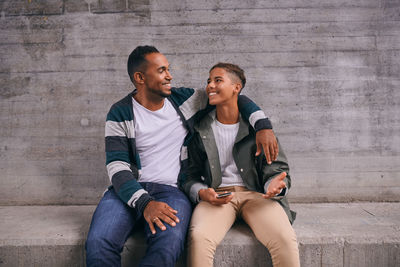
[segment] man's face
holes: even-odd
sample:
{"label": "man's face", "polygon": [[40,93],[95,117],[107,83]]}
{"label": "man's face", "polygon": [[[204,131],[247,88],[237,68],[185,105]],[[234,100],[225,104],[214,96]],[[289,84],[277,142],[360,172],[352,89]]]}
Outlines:
{"label": "man's face", "polygon": [[237,93],[237,82],[233,74],[228,73],[222,68],[214,68],[210,73],[207,81],[207,85],[206,90],[209,100],[210,105],[216,105],[225,103],[231,101],[236,101]]}
{"label": "man's face", "polygon": [[147,67],[143,74],[145,78],[144,83],[149,93],[157,95],[163,97],[167,97],[171,95],[171,84],[172,76],[169,71],[169,65],[168,61],[164,55],[160,53],[152,53],[145,56],[147,62]]}

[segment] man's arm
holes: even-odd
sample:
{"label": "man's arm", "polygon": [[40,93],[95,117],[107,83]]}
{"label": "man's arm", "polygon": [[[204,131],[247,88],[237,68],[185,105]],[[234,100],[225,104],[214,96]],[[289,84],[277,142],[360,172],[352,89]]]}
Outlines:
{"label": "man's arm", "polygon": [[142,187],[137,181],[140,167],[139,157],[131,158],[134,156],[130,151],[129,147],[134,143],[134,128],[132,115],[127,98],[125,98],[112,106],[107,116],[105,128],[105,137],[106,165],[108,174],[110,181],[121,200],[129,206],[136,209],[141,213],[142,213],[148,202],[152,200],[152,198]]}
{"label": "man's arm", "polygon": [[[269,120],[261,109],[250,99],[243,95],[239,95],[238,102],[239,111],[240,111],[243,118],[248,121],[256,131],[257,156],[259,155],[262,147],[265,153],[268,164],[269,164],[278,157],[279,150],[275,136],[272,130],[272,126]],[[190,88],[180,87],[182,88],[173,88],[171,97],[174,102],[179,108],[188,124],[190,128],[205,115],[215,107],[208,105],[208,98],[205,90],[197,90]]]}
{"label": "man's arm", "polygon": [[109,178],[117,194],[124,203],[142,213],[149,226],[150,230],[155,234],[155,224],[162,230],[167,230],[163,223],[164,221],[174,227],[180,220],[175,216],[178,212],[165,203],[156,201],[148,194],[137,181],[139,176],[140,162],[138,155],[134,160],[131,152],[130,154],[129,146],[133,146],[134,142],[134,132],[133,119],[130,114],[129,103],[123,100],[111,108],[108,114],[105,129],[106,164]]}
{"label": "man's arm", "polygon": [[256,141],[257,147],[256,156],[260,155],[261,151],[261,148],[263,148],[267,163],[270,164],[277,159],[279,152],[279,147],[276,138],[272,129],[272,124],[261,109],[249,98],[243,95],[239,95],[238,100],[238,104],[239,110],[243,118],[249,122],[256,131]]}

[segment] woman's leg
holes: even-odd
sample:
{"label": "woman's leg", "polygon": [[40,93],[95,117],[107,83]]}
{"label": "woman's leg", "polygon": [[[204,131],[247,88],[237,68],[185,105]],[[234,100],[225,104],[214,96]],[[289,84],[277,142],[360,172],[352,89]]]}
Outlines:
{"label": "woman's leg", "polygon": [[232,225],[236,219],[237,210],[232,202],[235,198],[227,204],[219,206],[216,206],[204,201],[200,202],[196,207],[193,213],[189,229],[188,246],[189,244],[188,266],[193,267],[213,267],[213,261],[216,248]]}
{"label": "woman's leg", "polygon": [[246,192],[240,194],[247,194],[247,199],[241,208],[241,214],[243,218],[253,231],[256,237],[263,245],[267,247],[270,253],[274,267],[295,267],[300,266],[298,246],[295,232],[294,231],[285,212],[278,202],[268,199],[264,199],[260,193],[254,192]]}

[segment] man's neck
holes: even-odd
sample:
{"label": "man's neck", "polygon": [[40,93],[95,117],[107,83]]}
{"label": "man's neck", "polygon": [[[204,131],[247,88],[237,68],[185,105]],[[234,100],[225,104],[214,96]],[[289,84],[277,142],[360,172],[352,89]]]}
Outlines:
{"label": "man's neck", "polygon": [[162,108],[164,105],[165,98],[160,96],[156,96],[148,94],[143,90],[137,90],[137,93],[133,96],[136,101],[140,104],[147,109],[152,111],[156,111]]}
{"label": "man's neck", "polygon": [[226,104],[216,105],[216,117],[219,122],[223,124],[234,124],[238,122],[239,120],[239,111],[237,101],[235,102],[228,103]]}

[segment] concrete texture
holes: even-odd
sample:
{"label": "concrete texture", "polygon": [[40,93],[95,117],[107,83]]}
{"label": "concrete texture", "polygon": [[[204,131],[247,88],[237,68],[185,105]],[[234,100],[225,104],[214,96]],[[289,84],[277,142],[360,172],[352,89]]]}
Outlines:
{"label": "concrete texture", "polygon": [[[327,266],[338,267],[392,267],[400,265],[400,203],[321,203],[319,204],[294,204],[291,208],[297,211],[298,217],[294,224],[299,244],[301,261],[302,266],[313,267]],[[10,206],[0,208],[0,266],[61,266],[84,266],[84,244],[94,206]],[[224,240],[217,249],[215,260],[215,266],[272,266],[268,252],[256,239],[248,227],[242,224],[238,224],[230,230]],[[128,240],[123,253],[123,266],[134,266],[147,248],[142,234],[137,232]],[[178,266],[185,266],[183,256]]]}
{"label": "concrete texture", "polygon": [[101,194],[109,183],[105,168],[104,141],[104,122],[109,106],[132,90],[126,71],[126,59],[136,45],[154,44],[171,62],[174,85],[204,88],[209,68],[218,61],[237,62],[246,72],[249,81],[244,92],[262,107],[271,119],[291,164],[294,189],[289,196],[294,202],[400,201],[400,42],[400,1],[396,0],[299,0],[272,1],[234,0],[202,1],[146,0],[101,1],[91,0],[17,0],[2,0],[0,7],[0,205],[96,204]]}
{"label": "concrete texture", "polygon": [[[384,203],[325,204],[294,204],[299,216],[294,226],[298,235],[302,266],[330,266],[353,267],[400,266],[400,111],[400,0],[285,0],[281,1],[229,0],[204,1],[200,0],[54,0],[1,0],[0,8],[0,266],[84,266],[84,242],[94,206],[55,206],[60,205],[95,205],[109,182],[105,169],[104,140],[104,122],[109,106],[133,90],[126,72],[126,60],[132,49],[139,45],[155,45],[170,60],[175,86],[204,88],[209,68],[218,61],[237,63],[245,70],[248,80],[244,93],[258,103],[269,117],[290,161],[293,187],[289,196],[292,202],[334,202],[375,201]],[[217,250],[215,266],[271,266],[269,255],[245,225],[238,224],[228,234]],[[136,233],[127,242],[123,255],[124,267],[136,262],[146,249],[142,234]],[[51,206],[15,206],[11,205],[55,205]],[[184,266],[184,256],[178,266]]]}

